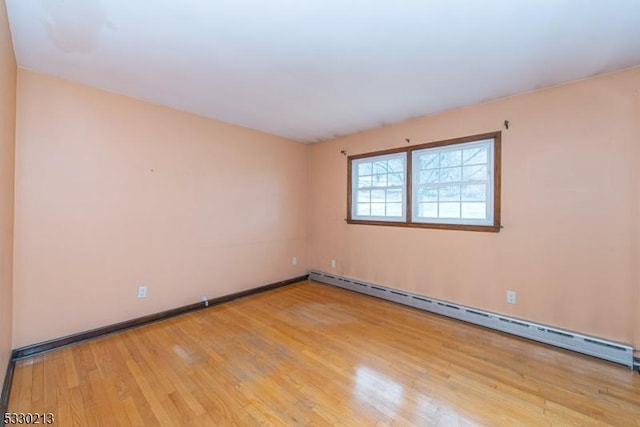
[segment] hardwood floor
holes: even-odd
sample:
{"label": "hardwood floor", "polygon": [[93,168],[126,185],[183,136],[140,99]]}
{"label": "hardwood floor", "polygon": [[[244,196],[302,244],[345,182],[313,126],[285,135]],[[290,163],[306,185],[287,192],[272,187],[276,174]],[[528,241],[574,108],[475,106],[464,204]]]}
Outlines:
{"label": "hardwood floor", "polygon": [[339,425],[351,426],[396,425],[446,426],[501,425],[595,425],[640,426],[640,376],[627,368],[484,329],[381,300],[312,282],[301,283],[30,358],[17,363],[9,404],[9,412],[52,412],[58,426],[110,426]]}

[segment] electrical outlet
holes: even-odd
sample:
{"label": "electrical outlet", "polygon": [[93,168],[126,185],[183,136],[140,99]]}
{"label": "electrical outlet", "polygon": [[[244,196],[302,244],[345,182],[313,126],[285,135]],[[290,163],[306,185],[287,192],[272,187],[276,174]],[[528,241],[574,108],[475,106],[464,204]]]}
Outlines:
{"label": "electrical outlet", "polygon": [[146,298],[147,296],[148,289],[146,285],[142,285],[138,287],[137,294],[137,298]]}
{"label": "electrical outlet", "polygon": [[294,267],[295,266],[298,264],[298,259],[297,257],[293,257],[291,261],[291,263]]}
{"label": "electrical outlet", "polygon": [[208,306],[209,304],[208,297],[206,295],[202,295],[201,298],[201,299],[205,306]]}
{"label": "electrical outlet", "polygon": [[334,259],[330,260],[331,269],[332,268],[336,268],[337,264],[337,261]]}
{"label": "electrical outlet", "polygon": [[514,291],[506,291],[506,302],[510,304],[516,304],[516,292]]}

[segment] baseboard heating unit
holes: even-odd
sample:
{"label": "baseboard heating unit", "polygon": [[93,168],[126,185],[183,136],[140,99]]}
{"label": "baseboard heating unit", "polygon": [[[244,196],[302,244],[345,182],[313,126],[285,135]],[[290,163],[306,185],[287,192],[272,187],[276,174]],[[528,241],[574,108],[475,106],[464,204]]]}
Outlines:
{"label": "baseboard heating unit", "polygon": [[420,295],[358,280],[318,271],[310,271],[309,279],[391,301],[423,310],[526,338],[621,364],[633,369],[634,364],[632,347],[628,345],[532,322],[510,317]]}

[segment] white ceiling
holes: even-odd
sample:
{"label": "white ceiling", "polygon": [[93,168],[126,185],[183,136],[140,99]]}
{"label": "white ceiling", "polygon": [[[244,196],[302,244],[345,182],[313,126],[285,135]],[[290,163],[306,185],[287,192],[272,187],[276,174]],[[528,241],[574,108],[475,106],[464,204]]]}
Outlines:
{"label": "white ceiling", "polygon": [[305,142],[319,141],[411,118],[632,66],[640,65],[640,0],[219,0],[6,0],[18,66]]}

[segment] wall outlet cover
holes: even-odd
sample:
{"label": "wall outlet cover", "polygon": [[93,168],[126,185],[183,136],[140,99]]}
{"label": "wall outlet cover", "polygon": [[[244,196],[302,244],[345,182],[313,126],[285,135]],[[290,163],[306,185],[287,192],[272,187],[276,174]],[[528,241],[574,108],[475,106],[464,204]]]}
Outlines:
{"label": "wall outlet cover", "polygon": [[148,288],[146,285],[142,285],[138,287],[137,294],[137,298],[147,298]]}

